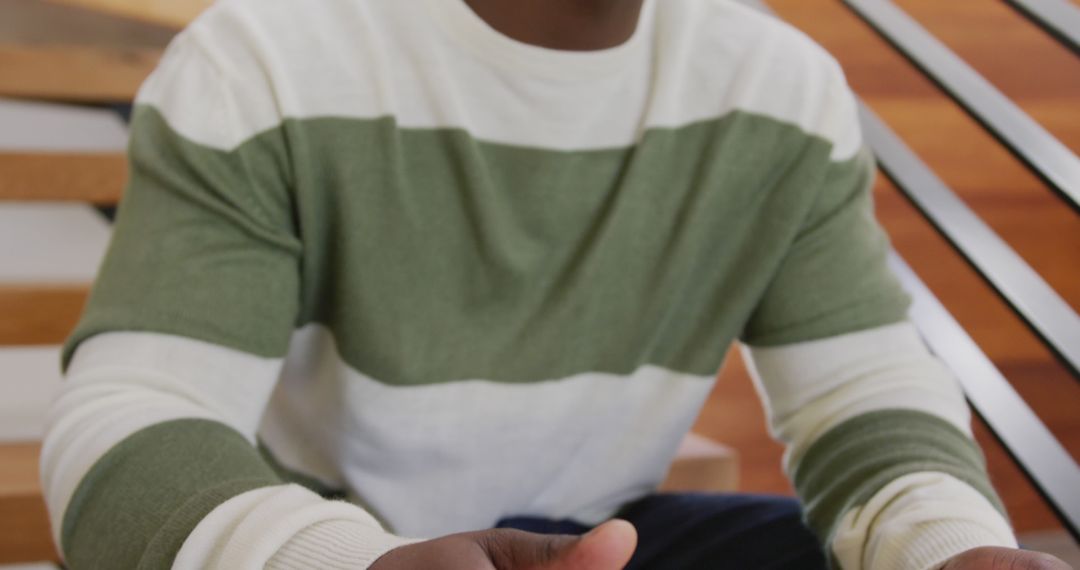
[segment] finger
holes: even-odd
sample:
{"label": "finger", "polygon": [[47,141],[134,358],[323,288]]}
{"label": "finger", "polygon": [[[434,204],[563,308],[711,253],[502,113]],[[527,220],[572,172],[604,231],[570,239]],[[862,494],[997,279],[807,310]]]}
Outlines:
{"label": "finger", "polygon": [[944,566],[942,570],[1072,570],[1068,564],[1053,556],[1041,553],[1001,547],[980,547],[965,552],[953,558]]}
{"label": "finger", "polygon": [[627,521],[609,521],[580,537],[564,535],[545,535],[515,531],[497,531],[485,533],[482,537],[482,546],[487,552],[495,568],[499,570],[621,570],[629,560],[636,544],[636,531]]}
{"label": "finger", "polygon": [[637,535],[635,528],[629,522],[622,520],[613,520],[600,525],[579,539],[559,560],[557,564],[550,566],[551,570],[622,570],[629,561],[636,547]]}
{"label": "finger", "polygon": [[580,537],[569,535],[548,535],[512,530],[499,530],[481,532],[477,537],[477,542],[485,552],[496,570],[546,570],[565,556],[580,541]]}

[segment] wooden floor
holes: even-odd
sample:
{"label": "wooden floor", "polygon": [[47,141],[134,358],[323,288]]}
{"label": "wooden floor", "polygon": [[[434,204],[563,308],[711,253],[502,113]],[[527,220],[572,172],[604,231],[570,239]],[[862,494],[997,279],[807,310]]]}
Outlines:
{"label": "wooden floor", "polygon": [[[770,0],[777,12],[834,52],[844,66],[855,89],[998,232],[1075,307],[1080,306],[1080,217],[1061,205],[1058,199],[979,127],[836,0]],[[171,27],[191,16],[207,0],[0,0],[0,95],[75,101],[127,100],[160,54]],[[1080,454],[1080,386],[888,182],[880,181],[877,190],[879,214],[898,249],[1077,458]],[[900,4],[1016,101],[1074,151],[1080,151],[1080,61],[998,0],[898,0]],[[737,356],[732,356],[698,422],[697,430],[738,448],[742,459],[741,487],[746,490],[784,493],[790,490],[779,469],[780,449],[768,438],[758,403]],[[1055,528],[1052,516],[985,430],[979,429],[979,438],[986,448],[992,473],[1019,530]],[[93,156],[82,166],[87,174],[108,181],[106,195],[118,193],[117,157]],[[21,10],[24,18],[56,18],[69,22],[59,27],[36,27],[26,19],[16,26],[11,16]],[[18,160],[0,163],[14,177],[27,161],[18,156]],[[94,16],[71,5],[106,8],[112,16]]]}
{"label": "wooden floor", "polygon": [[[1028,171],[839,2],[820,0],[773,0],[769,3],[783,16],[824,45],[841,61],[854,88],[935,170],[1075,308],[1080,307],[1080,217],[1066,207]],[[1076,458],[1080,458],[1080,386],[951,248],[888,182],[880,180],[877,189],[878,214],[897,248]],[[898,3],[967,60],[1075,152],[1080,152],[1080,61],[997,0],[903,0]],[[739,449],[742,457],[742,489],[766,492],[791,492],[778,467],[782,450],[766,436],[762,413],[737,354],[733,354],[695,429]],[[978,436],[987,453],[993,479],[1004,497],[1014,522],[1021,531],[1057,527],[1055,519],[987,431],[979,425]]]}

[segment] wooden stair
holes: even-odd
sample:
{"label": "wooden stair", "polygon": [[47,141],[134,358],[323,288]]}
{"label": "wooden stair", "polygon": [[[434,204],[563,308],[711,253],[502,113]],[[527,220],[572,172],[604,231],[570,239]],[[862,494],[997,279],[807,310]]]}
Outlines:
{"label": "wooden stair", "polygon": [[[1075,258],[1078,230],[1076,218],[1056,209],[1039,182],[1002,153],[997,144],[837,2],[820,0],[769,0],[776,10],[839,56],[853,86],[1041,272],[1075,305],[1080,302],[1080,285]],[[4,0],[0,8],[0,96],[86,103],[128,102],[157,62],[170,36],[210,2],[206,0]],[[1027,335],[1026,329],[998,304],[996,298],[886,181],[878,185],[879,211],[897,247],[995,360],[1012,376],[1076,456],[1080,453],[1080,427],[1075,412],[1076,388],[1068,374]],[[903,3],[1074,149],[1080,149],[1077,97],[1080,93],[1076,61],[1001,4],[907,0]],[[664,489],[735,488],[735,474],[742,468],[742,489],[759,492],[790,493],[779,467],[781,449],[767,437],[759,404],[744,370],[730,366],[729,379],[722,380],[694,429],[732,443],[743,452],[741,457],[715,448],[716,462],[696,443],[687,444],[672,467]],[[106,204],[118,202],[127,173],[123,153],[15,152],[0,148],[0,199],[79,201]],[[0,444],[0,563],[55,559],[36,475],[39,444]],[[74,321],[85,296],[86,284],[0,284],[0,344],[25,345],[60,342]],[[1051,513],[981,426],[977,426],[992,472],[1019,529],[1042,529],[1054,524]],[[989,29],[1005,31],[1011,41],[1003,42]]]}
{"label": "wooden stair", "polygon": [[[40,0],[6,0],[0,6],[0,70],[0,96],[94,103],[130,102],[145,78],[155,67],[165,47],[180,26],[160,25],[170,19],[149,17],[138,20],[116,16],[122,11],[116,6],[107,14],[94,9],[93,2],[48,2]],[[130,3],[153,5],[150,1]]]}
{"label": "wooden stair", "polygon": [[41,445],[34,443],[0,445],[0,564],[8,564],[43,561],[59,561],[50,536],[50,529],[47,514],[41,496],[40,480],[38,476],[38,460]]}

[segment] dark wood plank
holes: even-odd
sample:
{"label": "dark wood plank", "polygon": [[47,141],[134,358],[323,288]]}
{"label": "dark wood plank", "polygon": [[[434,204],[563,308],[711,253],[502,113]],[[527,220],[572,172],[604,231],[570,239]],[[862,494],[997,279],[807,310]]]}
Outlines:
{"label": "dark wood plank", "polygon": [[139,87],[159,61],[162,51],[155,48],[108,48],[74,45],[29,46],[16,44],[0,45],[0,88],[0,96],[61,101],[103,103],[132,101]]}
{"label": "dark wood plank", "polygon": [[41,496],[41,488],[38,475],[38,458],[41,450],[39,444],[0,444],[0,564],[42,561],[59,561],[51,539],[47,514]]}
{"label": "dark wood plank", "polygon": [[115,204],[120,200],[127,177],[127,162],[124,154],[14,153],[0,152],[0,200],[69,201],[80,201],[98,204]]}
{"label": "dark wood plank", "polygon": [[88,285],[0,285],[0,329],[0,346],[24,345],[50,345],[61,344],[76,324],[81,313],[88,293]]}

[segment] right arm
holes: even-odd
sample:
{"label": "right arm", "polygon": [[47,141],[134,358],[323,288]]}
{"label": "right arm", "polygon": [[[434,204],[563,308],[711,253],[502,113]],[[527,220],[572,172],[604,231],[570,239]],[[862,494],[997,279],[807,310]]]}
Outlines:
{"label": "right arm", "polygon": [[301,245],[292,222],[290,161],[282,130],[252,121],[251,109],[273,109],[272,89],[247,66],[233,64],[190,29],[179,36],[138,96],[131,128],[130,177],[109,248],[82,319],[64,348],[65,384],[51,411],[40,464],[54,540],[70,568],[337,570],[372,568],[611,570],[622,567],[633,551],[634,533],[627,523],[611,523],[582,539],[497,530],[464,533],[423,542],[398,537],[382,529],[371,515],[353,504],[326,500],[305,488],[282,481],[257,450],[256,432],[280,370],[299,309]]}
{"label": "right arm", "polygon": [[370,515],[354,505],[330,501],[279,478],[256,450],[256,429],[278,375],[298,311],[301,246],[291,222],[289,157],[280,132],[246,132],[244,108],[272,106],[269,88],[188,31],[178,37],[138,97],[131,130],[130,177],[109,250],[82,319],[65,348],[66,384],[52,408],[42,458],[43,486],[55,541],[71,568],[261,568],[277,553],[305,558],[310,567],[334,568],[318,558],[326,549],[304,547],[330,536],[349,535],[348,566],[366,565],[391,548],[409,542],[383,531]]}

